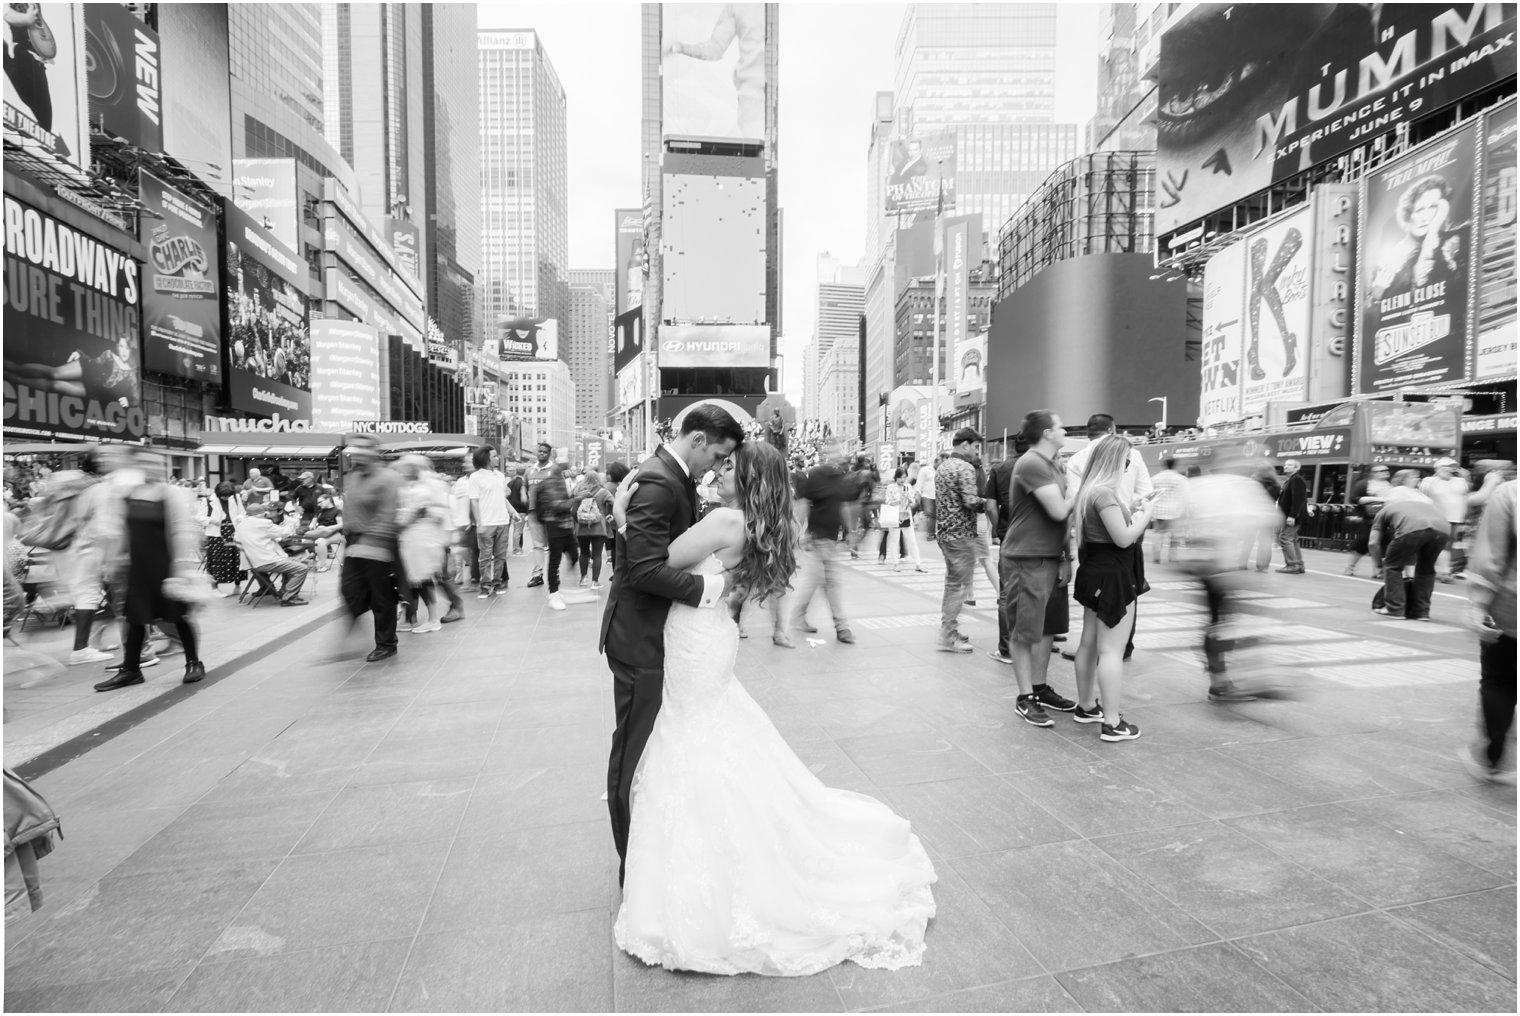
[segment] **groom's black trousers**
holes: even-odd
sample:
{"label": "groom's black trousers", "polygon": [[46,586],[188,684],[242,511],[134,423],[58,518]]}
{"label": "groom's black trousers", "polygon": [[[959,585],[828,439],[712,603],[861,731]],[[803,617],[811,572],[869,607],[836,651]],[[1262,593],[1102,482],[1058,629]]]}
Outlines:
{"label": "groom's black trousers", "polygon": [[614,677],[615,727],[608,770],[608,803],[615,844],[620,859],[619,882],[623,883],[630,823],[630,804],[632,781],[661,706],[663,689],[663,669],[634,666],[620,661],[609,652],[606,656]]}

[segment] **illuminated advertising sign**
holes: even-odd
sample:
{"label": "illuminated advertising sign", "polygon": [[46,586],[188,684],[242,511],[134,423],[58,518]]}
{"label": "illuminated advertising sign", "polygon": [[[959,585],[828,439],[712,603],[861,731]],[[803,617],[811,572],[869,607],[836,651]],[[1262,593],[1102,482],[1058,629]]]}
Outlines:
{"label": "illuminated advertising sign", "polygon": [[1200,427],[1236,422],[1240,417],[1240,401],[1244,330],[1243,313],[1245,248],[1243,243],[1234,243],[1222,249],[1208,262],[1204,277],[1201,312],[1202,330],[1200,408],[1198,420]]}
{"label": "illuminated advertising sign", "polygon": [[410,275],[412,279],[420,280],[420,229],[409,221],[391,218],[386,218],[386,233],[389,238],[391,248],[404,275]]}
{"label": "illuminated advertising sign", "polygon": [[891,161],[887,185],[886,209],[889,214],[901,212],[934,212],[942,207],[947,213],[953,210],[955,196],[956,142],[954,131],[946,131],[918,137],[896,139],[892,142]]}
{"label": "illuminated advertising sign", "polygon": [[82,40],[83,25],[79,5],[63,3],[5,4],[6,39],[4,99],[4,137],[36,152],[39,148],[62,160],[81,167],[89,167],[86,105],[80,63],[84,55]]}
{"label": "illuminated advertising sign", "polygon": [[142,203],[150,214],[140,216],[141,239],[148,252],[143,300],[145,322],[143,364],[144,368],[179,377],[216,382],[221,379],[221,325],[222,305],[218,224],[214,213],[144,171],[140,178]]}
{"label": "illuminated advertising sign", "polygon": [[1471,262],[1477,214],[1473,182],[1477,147],[1477,131],[1470,126],[1421,147],[1370,175],[1362,184],[1364,216],[1358,262],[1357,392],[1369,393],[1463,381],[1465,377],[1470,321]]}
{"label": "illuminated advertising sign", "polygon": [[770,363],[770,326],[686,326],[664,325],[659,332],[659,367],[664,368],[716,367],[768,367]]}
{"label": "illuminated advertising sign", "polygon": [[966,339],[967,331],[968,295],[969,279],[967,222],[963,220],[945,223],[944,250],[945,280],[945,338],[947,347],[953,354]]}
{"label": "illuminated advertising sign", "polygon": [[147,151],[161,151],[163,142],[159,37],[121,3],[90,3],[83,4],[90,124]]}
{"label": "illuminated advertising sign", "polygon": [[765,141],[766,50],[765,3],[712,4],[708,3],[661,4],[663,127],[665,136],[759,142]]}
{"label": "illuminated advertising sign", "polygon": [[1474,329],[1473,376],[1477,380],[1515,376],[1517,365],[1516,319],[1516,210],[1517,188],[1516,104],[1512,103],[1485,116],[1482,198],[1482,229],[1476,325]]}
{"label": "illuminated advertising sign", "polygon": [[984,373],[987,356],[987,332],[982,332],[977,335],[963,338],[952,349],[952,371],[948,379],[956,394],[956,405],[962,405],[981,402],[985,395],[985,384]]}
{"label": "illuminated advertising sign", "polygon": [[1303,347],[1309,333],[1311,315],[1310,282],[1312,212],[1306,208],[1248,236],[1243,242],[1246,252],[1245,375],[1242,381],[1241,416],[1246,417],[1262,414],[1268,402],[1301,402],[1305,396],[1308,350]]}
{"label": "illuminated advertising sign", "polygon": [[614,319],[614,332],[616,344],[614,354],[614,373],[620,373],[643,351],[645,330],[641,308],[633,308]]}
{"label": "illuminated advertising sign", "polygon": [[1313,273],[1312,303],[1308,353],[1309,361],[1306,400],[1316,402],[1347,397],[1351,391],[1350,362],[1353,317],[1355,229],[1357,201],[1355,184],[1327,184],[1316,188],[1313,197],[1314,232],[1311,244]]}
{"label": "illuminated advertising sign", "polygon": [[554,360],[559,358],[558,343],[558,320],[553,318],[526,318],[506,321],[499,328],[499,358],[504,361],[515,360]]}
{"label": "illuminated advertising sign", "polygon": [[617,376],[617,407],[633,407],[643,402],[647,396],[647,372],[645,368],[645,359],[640,355],[631,360],[627,366],[619,370]]}
{"label": "illuminated advertising sign", "polygon": [[665,174],[663,192],[664,221],[660,250],[664,282],[660,320],[689,324],[766,324],[766,181],[763,176],[743,177],[685,174]]}
{"label": "illuminated advertising sign", "polygon": [[4,197],[5,238],[4,377],[4,426],[7,433],[50,435],[59,433],[135,439],[145,436],[146,422],[140,403],[140,276],[138,263],[126,254],[8,195]]}
{"label": "illuminated advertising sign", "polygon": [[1479,91],[1516,74],[1515,4],[1250,4],[1199,4],[1162,35],[1159,69],[1156,232],[1163,235]]}
{"label": "illuminated advertising sign", "polygon": [[373,420],[380,415],[380,337],[375,327],[358,322],[333,319],[312,319],[310,327],[312,369],[311,386],[312,406],[311,415],[314,429],[325,432],[346,432],[357,421]]}
{"label": "illuminated advertising sign", "polygon": [[234,199],[237,206],[268,231],[283,245],[292,250],[302,250],[300,231],[301,212],[299,207],[296,164],[294,159],[267,158],[263,159],[237,159],[234,163]]}
{"label": "illuminated advertising sign", "polygon": [[616,244],[615,315],[620,315],[643,304],[643,295],[645,272],[643,214],[641,209],[620,209],[615,211],[616,225]]}
{"label": "illuminated advertising sign", "polygon": [[226,205],[225,287],[228,307],[229,403],[235,409],[267,417],[276,411],[291,419],[310,418],[312,406],[310,391],[311,352],[308,322],[308,304],[304,289],[307,264],[239,209]]}

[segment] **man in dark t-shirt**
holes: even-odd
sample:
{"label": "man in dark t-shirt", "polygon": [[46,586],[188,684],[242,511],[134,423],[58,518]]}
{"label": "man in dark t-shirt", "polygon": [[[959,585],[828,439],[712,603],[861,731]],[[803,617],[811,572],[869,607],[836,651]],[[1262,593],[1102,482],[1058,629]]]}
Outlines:
{"label": "man in dark t-shirt", "polygon": [[829,439],[820,449],[821,462],[804,475],[796,492],[806,514],[805,536],[801,548],[796,594],[793,599],[791,627],[810,633],[818,630],[806,620],[807,610],[818,588],[822,586],[832,614],[837,637],[841,643],[853,643],[854,639],[845,615],[841,592],[841,565],[837,558],[838,550],[837,541],[843,515],[843,502],[849,497],[843,447],[836,439]]}

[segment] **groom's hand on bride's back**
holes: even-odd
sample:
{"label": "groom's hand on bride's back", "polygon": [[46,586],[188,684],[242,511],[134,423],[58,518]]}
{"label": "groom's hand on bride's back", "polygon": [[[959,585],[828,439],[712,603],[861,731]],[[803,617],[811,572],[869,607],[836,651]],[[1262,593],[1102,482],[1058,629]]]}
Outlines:
{"label": "groom's hand on bride's back", "polygon": [[633,495],[639,485],[637,481],[638,470],[636,466],[620,483],[613,502],[613,516],[616,527],[619,532],[625,531],[627,524],[627,510]]}

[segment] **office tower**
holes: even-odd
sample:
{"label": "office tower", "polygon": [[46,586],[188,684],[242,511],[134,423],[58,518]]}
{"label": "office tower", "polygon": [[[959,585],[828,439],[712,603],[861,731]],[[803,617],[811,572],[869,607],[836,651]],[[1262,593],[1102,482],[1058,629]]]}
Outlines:
{"label": "office tower", "polygon": [[[566,96],[540,38],[532,29],[479,32],[480,200],[482,215],[482,257],[477,286],[484,330],[516,318],[555,318],[566,328],[568,222]],[[560,351],[568,356],[568,343]]]}
{"label": "office tower", "polygon": [[478,340],[475,318],[475,286],[481,263],[481,227],[479,121],[480,111],[476,5],[467,3],[427,4],[422,9],[425,161],[425,232],[428,257],[425,275],[429,313],[450,340],[474,345]]}
{"label": "office tower", "polygon": [[609,343],[611,319],[604,286],[571,282],[568,288],[569,298],[568,361],[575,390],[575,427],[580,430],[598,431],[606,426],[606,416],[610,409]]}
{"label": "office tower", "polygon": [[537,442],[547,442],[560,453],[574,446],[575,434],[575,394],[569,366],[563,360],[541,361],[503,361],[500,366],[504,376],[509,426],[514,422],[521,425],[521,448],[530,454]]}
{"label": "office tower", "polygon": [[607,305],[609,320],[615,315],[616,285],[616,271],[612,269],[571,269],[566,274],[567,284],[571,286],[581,285],[594,287]]}
{"label": "office tower", "polygon": [[1109,3],[1102,6],[1098,67],[1097,108],[1087,130],[1085,151],[1153,151],[1156,146],[1156,87],[1154,78],[1142,77],[1142,32],[1159,38],[1159,32],[1150,28],[1151,17],[1159,14],[1158,23],[1166,17],[1165,4]]}
{"label": "office tower", "polygon": [[[937,332],[942,350],[937,372],[942,385],[953,376],[946,324],[943,318],[936,323],[934,278],[913,279],[901,292],[896,303],[895,341],[893,349],[893,388],[904,385],[929,385],[935,374],[933,359],[933,341]],[[990,262],[972,268],[968,281],[966,334],[974,336],[990,329],[992,305],[997,295],[997,285]]]}
{"label": "office tower", "polygon": [[864,308],[864,268],[845,265],[826,253],[818,257],[815,333],[806,348],[804,363],[804,418],[824,420],[837,433],[855,433],[850,422],[860,412],[856,395],[859,378],[859,321]]}

